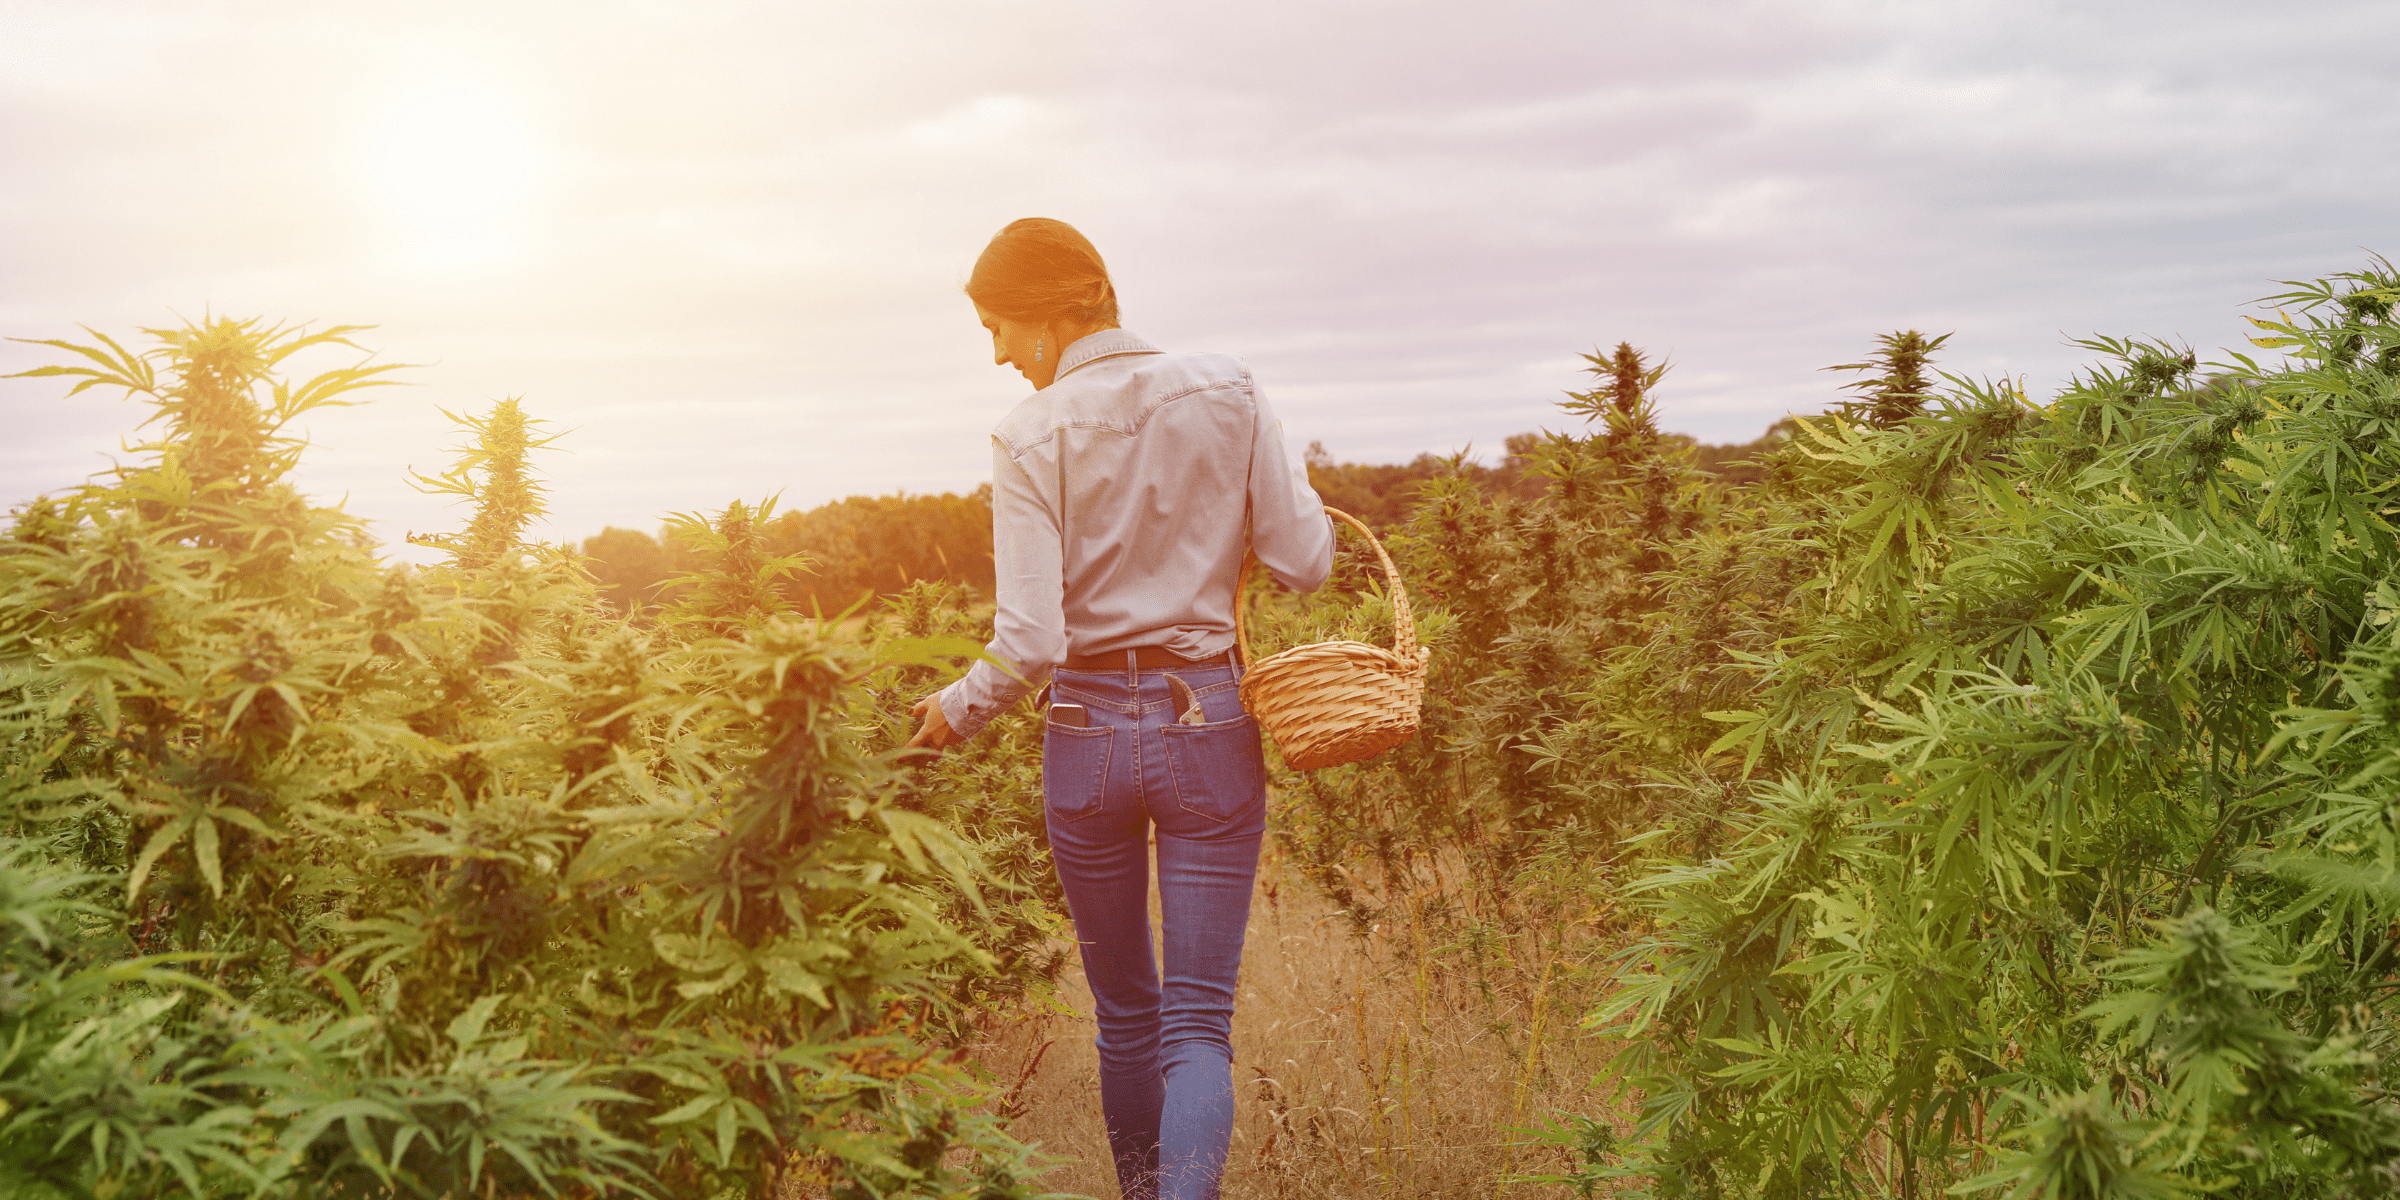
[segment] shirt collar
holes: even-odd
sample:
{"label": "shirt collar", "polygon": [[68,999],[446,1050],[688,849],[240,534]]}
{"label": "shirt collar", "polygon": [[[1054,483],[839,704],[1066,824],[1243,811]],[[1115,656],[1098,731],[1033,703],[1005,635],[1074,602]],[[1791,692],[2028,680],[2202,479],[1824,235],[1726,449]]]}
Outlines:
{"label": "shirt collar", "polygon": [[1102,358],[1129,354],[1162,353],[1158,348],[1127,330],[1119,328],[1099,331],[1079,339],[1068,346],[1062,356],[1056,378],[1062,378],[1085,364]]}

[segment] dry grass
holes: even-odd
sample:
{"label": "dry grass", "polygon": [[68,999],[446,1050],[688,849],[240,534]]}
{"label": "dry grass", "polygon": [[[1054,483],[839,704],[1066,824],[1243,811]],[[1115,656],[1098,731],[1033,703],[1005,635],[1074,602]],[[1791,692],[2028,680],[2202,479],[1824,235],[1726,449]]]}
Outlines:
{"label": "dry grass", "polygon": [[[1626,1105],[1592,1083],[1611,1047],[1579,1034],[1576,1021],[1589,1006],[1606,942],[1572,914],[1507,912],[1496,898],[1477,905],[1434,884],[1414,893],[1394,888],[1390,910],[1420,915],[1355,934],[1347,914],[1288,872],[1270,847],[1253,905],[1233,1032],[1238,1110],[1223,1194],[1231,1200],[1336,1197],[1524,1197],[1566,1194],[1562,1186],[1504,1182],[1511,1176],[1564,1171],[1567,1153],[1513,1133],[1563,1110],[1601,1117],[1625,1133]],[[1116,1196],[1101,1117],[1089,994],[1079,969],[1060,982],[1061,1011],[1026,1013],[997,1021],[973,1049],[976,1059],[1002,1083],[1014,1082],[1011,1132],[1064,1160],[1043,1182],[1059,1192],[1094,1197]]]}

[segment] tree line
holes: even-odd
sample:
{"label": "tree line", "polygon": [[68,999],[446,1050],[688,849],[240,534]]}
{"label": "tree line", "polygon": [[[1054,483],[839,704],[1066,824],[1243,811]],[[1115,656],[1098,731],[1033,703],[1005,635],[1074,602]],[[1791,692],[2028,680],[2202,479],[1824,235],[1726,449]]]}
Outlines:
{"label": "tree line", "polygon": [[[805,510],[775,513],[772,498],[744,517],[758,527],[760,552],[784,563],[773,584],[799,611],[835,614],[876,597],[898,595],[920,582],[954,585],[988,598],[994,586],[991,534],[990,484],[964,494],[853,496]],[[1547,486],[1526,470],[1539,435],[1525,432],[1506,439],[1507,452],[1493,468],[1470,461],[1464,452],[1449,456],[1423,454],[1405,464],[1337,463],[1318,441],[1304,453],[1309,479],[1325,503],[1381,528],[1396,528],[1414,512],[1421,485],[1441,476],[1462,473],[1484,488],[1509,493]],[[652,617],[688,593],[695,574],[707,568],[710,530],[721,514],[690,513],[672,517],[656,534],[611,526],[582,541],[580,550],[604,600],[617,611],[640,617]],[[1789,433],[1780,425],[1750,444],[1706,445],[1684,435],[1661,435],[1671,451],[1689,455],[1696,469],[1738,485],[1761,478],[1763,457]]]}

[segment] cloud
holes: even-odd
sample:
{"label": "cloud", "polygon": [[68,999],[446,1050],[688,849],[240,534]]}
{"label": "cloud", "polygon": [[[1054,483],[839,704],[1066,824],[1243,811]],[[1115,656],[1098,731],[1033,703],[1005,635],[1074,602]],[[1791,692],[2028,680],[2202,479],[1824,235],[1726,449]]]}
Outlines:
{"label": "cloud", "polygon": [[[1669,423],[1714,440],[1747,439],[1786,410],[1822,407],[1839,381],[1818,372],[1898,327],[1957,332],[1942,366],[2055,386],[2084,359],[2065,339],[2097,331],[2185,338],[2204,351],[2239,338],[2239,306],[2284,279],[2357,266],[2400,215],[2389,5],[2324,4],[2303,20],[2226,3],[2034,4],[1221,3],[1195,7],[981,2],[425,5],[399,10],[7,1],[0,12],[17,52],[0,86],[1,333],[24,338],[125,331],[204,311],[377,324],[364,338],[417,384],[313,421],[305,483],[379,521],[386,538],[458,520],[400,482],[455,440],[438,414],[513,394],[570,433],[550,462],[558,537],[780,491],[791,506],[857,493],[971,488],[988,469],[984,432],[1020,394],[1015,375],[994,367],[956,289],[983,240],[1010,218],[1041,213],[1078,222],[1110,256],[1132,326],[1165,345],[1247,355],[1294,435],[1352,459],[1398,460],[1561,421],[1553,404],[1590,346],[1629,339],[1679,363],[1661,394]],[[40,381],[0,380],[0,502],[69,484],[97,466],[137,410]],[[8,343],[0,371],[50,361],[50,351]]]}

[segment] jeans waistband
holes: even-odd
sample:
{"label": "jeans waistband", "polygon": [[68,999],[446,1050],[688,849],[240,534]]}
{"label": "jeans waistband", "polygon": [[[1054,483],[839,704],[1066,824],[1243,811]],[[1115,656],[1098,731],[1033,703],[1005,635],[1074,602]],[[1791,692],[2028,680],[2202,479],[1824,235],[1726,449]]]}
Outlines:
{"label": "jeans waistband", "polygon": [[1159,646],[1143,646],[1128,650],[1082,655],[1071,655],[1057,665],[1059,669],[1090,673],[1111,672],[1147,668],[1232,666],[1234,654],[1230,649],[1204,659],[1188,659]]}

